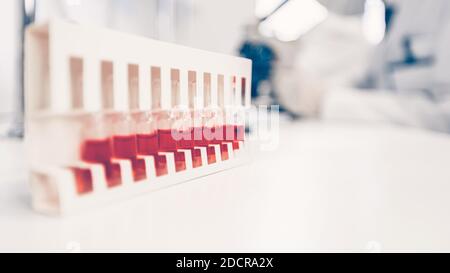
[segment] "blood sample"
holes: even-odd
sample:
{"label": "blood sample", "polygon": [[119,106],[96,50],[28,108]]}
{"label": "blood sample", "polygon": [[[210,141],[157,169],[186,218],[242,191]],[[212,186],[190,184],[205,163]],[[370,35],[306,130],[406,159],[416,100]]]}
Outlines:
{"label": "blood sample", "polygon": [[172,136],[172,130],[170,129],[160,129],[158,130],[159,142],[159,151],[176,151],[177,149],[177,142]]}
{"label": "blood sample", "polygon": [[167,175],[168,173],[167,164],[167,160],[165,156],[157,154],[154,155],[155,163],[156,175],[158,176]]}
{"label": "blood sample", "polygon": [[84,194],[88,193],[93,191],[93,184],[91,171],[88,169],[76,167],[72,167],[70,168],[74,174],[77,193],[81,195]]}
{"label": "blood sample", "polygon": [[[120,169],[118,165],[110,162],[112,154],[111,149],[111,143],[109,139],[102,139],[96,140],[93,139],[89,140],[85,140],[82,145],[81,152],[81,160],[91,163],[98,163],[102,164],[105,170],[105,173],[108,186],[115,186],[121,184],[121,176]],[[82,179],[79,175],[76,179]],[[88,177],[85,173],[83,177]]]}
{"label": "blood sample", "polygon": [[158,136],[157,132],[153,132],[155,133],[143,134],[137,134],[137,153],[141,155],[151,155],[155,154],[158,150]]}
{"label": "blood sample", "polygon": [[216,163],[216,156],[214,147],[208,146],[207,149],[207,158],[208,164],[211,164]]}
{"label": "blood sample", "polygon": [[[140,110],[133,112],[132,117],[135,123],[136,133],[137,151],[136,151],[138,155],[149,155],[154,157],[155,163],[155,170],[160,166],[160,171],[156,170],[157,175],[163,173],[167,173],[167,170],[162,170],[160,165],[157,165],[157,155],[159,147],[159,140],[157,131],[156,122],[150,109],[150,104],[145,104],[145,101],[141,101]],[[136,178],[140,179],[144,179],[145,169],[145,162],[138,160],[132,160],[134,161],[133,165],[135,166]]]}
{"label": "blood sample", "polygon": [[213,104],[212,93],[213,88],[215,93],[217,90],[217,82],[215,78],[212,82],[210,73],[203,73],[203,104],[201,110],[201,127],[197,126],[194,128],[195,144],[197,146],[203,147],[207,147],[208,164],[214,163],[217,161],[214,147],[208,146],[211,144],[220,144],[222,141],[222,133],[215,127],[221,126],[220,119],[220,110],[215,102]]}
{"label": "blood sample", "polygon": [[136,157],[137,153],[137,148],[136,135],[116,135],[112,137],[113,143],[113,156],[116,158],[120,158],[131,159]]}
{"label": "blood sample", "polygon": [[100,163],[109,161],[111,157],[111,144],[109,138],[103,139],[91,139],[85,140],[82,145],[82,149],[81,156],[82,160],[89,162]]}
{"label": "blood sample", "polygon": [[146,179],[147,178],[146,169],[146,164],[144,159],[136,158],[132,158],[131,160],[132,164],[134,180],[137,181],[141,181]]}
{"label": "blood sample", "polygon": [[[194,141],[192,136],[193,134],[193,130],[192,126],[186,126],[186,128],[182,129],[183,130],[177,132],[178,135],[182,137],[181,138],[178,142],[177,147],[181,149],[193,149],[194,145]],[[186,114],[189,115],[189,113]]]}
{"label": "blood sample", "polygon": [[201,151],[198,149],[192,149],[192,163],[194,168],[201,167],[202,165]]}
{"label": "blood sample", "polygon": [[204,127],[202,126],[196,126],[193,128],[192,135],[193,133],[194,145],[196,146],[205,147],[203,146],[208,146],[209,143],[208,142],[204,137],[203,133]]}
{"label": "blood sample", "polygon": [[[159,151],[164,152],[173,152],[175,160],[175,168],[177,172],[186,170],[186,161],[184,152],[177,150],[182,148],[187,149],[192,148],[192,142],[188,141],[184,143],[188,145],[179,145],[182,143],[180,140],[176,140],[174,136],[178,132],[174,129],[158,129],[159,145]],[[190,139],[190,134],[189,137]]]}
{"label": "blood sample", "polygon": [[[105,135],[105,131],[103,128],[104,123],[106,123],[106,119],[101,115],[92,115],[86,122],[86,126],[84,132],[84,140],[81,145],[80,158],[84,161],[90,163],[98,163],[103,165],[105,172],[105,177],[108,187],[116,186],[121,184],[121,174],[119,166],[117,164],[111,163],[112,153],[112,145],[110,137],[96,137],[98,136]],[[84,174],[85,179],[89,177]],[[79,175],[77,179],[82,179]]]}
{"label": "blood sample", "polygon": [[175,157],[175,168],[177,172],[181,171],[186,170],[186,166],[185,153],[181,152],[175,152],[174,159]]}
{"label": "blood sample", "polygon": [[104,163],[103,164],[105,169],[105,173],[108,187],[114,187],[122,184],[122,182],[120,166],[118,163],[106,162]]}
{"label": "blood sample", "polygon": [[228,160],[229,158],[228,149],[228,145],[226,143],[222,143],[221,146],[221,159],[224,160]]}
{"label": "blood sample", "polygon": [[[180,89],[180,72],[176,69],[171,69],[170,74],[170,80],[171,84],[170,88],[171,92],[170,103],[169,102],[169,97],[164,97],[159,104],[161,108],[156,110],[157,124],[158,128],[159,150],[161,152],[173,152],[175,160],[175,168],[177,172],[186,170],[186,160],[184,152],[177,150],[182,149],[192,149],[191,132],[191,120],[190,113],[187,108],[181,104],[180,99],[181,90]],[[157,90],[160,94],[154,94],[154,97],[161,98],[161,90]]]}
{"label": "blood sample", "polygon": [[137,158],[138,153],[137,152],[138,147],[137,142],[137,136],[135,132],[135,122],[130,115],[122,113],[117,113],[115,118],[112,122],[114,134],[112,138],[112,145],[113,149],[112,152],[113,158],[122,159],[129,159],[131,162],[133,174],[134,181],[139,181],[147,178],[146,174],[145,161],[144,159]]}

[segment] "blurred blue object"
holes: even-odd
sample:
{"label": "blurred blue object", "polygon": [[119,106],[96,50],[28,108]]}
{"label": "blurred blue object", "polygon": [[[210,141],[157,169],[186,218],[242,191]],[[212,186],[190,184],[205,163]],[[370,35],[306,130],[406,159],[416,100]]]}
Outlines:
{"label": "blurred blue object", "polygon": [[265,44],[261,42],[255,42],[245,41],[239,51],[241,56],[252,60],[252,83],[251,94],[252,98],[258,97],[258,89],[260,84],[264,81],[270,81],[272,75],[273,67],[273,63],[276,59],[276,55],[272,48]]}

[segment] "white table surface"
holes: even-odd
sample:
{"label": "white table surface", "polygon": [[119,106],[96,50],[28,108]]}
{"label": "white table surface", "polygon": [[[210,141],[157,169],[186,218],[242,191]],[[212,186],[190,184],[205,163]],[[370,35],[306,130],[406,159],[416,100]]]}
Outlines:
{"label": "white table surface", "polygon": [[9,140],[0,140],[0,251],[90,251],[95,250],[184,251],[335,251],[450,250],[450,136],[418,130],[375,125],[326,124],[307,122],[283,125],[280,134],[280,147],[276,151],[256,154],[251,164],[111,205],[63,219],[38,214],[31,211],[22,143]]}

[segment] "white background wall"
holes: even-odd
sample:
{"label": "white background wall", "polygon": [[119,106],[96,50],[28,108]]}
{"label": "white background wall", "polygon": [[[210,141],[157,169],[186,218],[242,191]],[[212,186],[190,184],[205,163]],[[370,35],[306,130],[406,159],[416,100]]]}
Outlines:
{"label": "white background wall", "polygon": [[119,0],[39,0],[37,19],[41,22],[53,17],[65,18],[83,23],[98,25],[136,34],[208,50],[233,54],[243,35],[243,30],[242,26],[254,20],[254,5],[256,0]]}
{"label": "white background wall", "polygon": [[179,31],[186,31],[187,35],[179,34],[179,42],[193,47],[220,52],[230,54],[236,54],[236,49],[243,38],[243,25],[250,23],[254,21],[254,10],[255,0],[190,0],[193,4],[193,10],[190,17],[189,25],[179,25]]}

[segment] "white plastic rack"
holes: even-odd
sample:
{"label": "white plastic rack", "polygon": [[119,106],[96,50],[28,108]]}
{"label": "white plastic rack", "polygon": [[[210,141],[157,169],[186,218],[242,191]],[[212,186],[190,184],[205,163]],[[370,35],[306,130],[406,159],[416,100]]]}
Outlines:
{"label": "white plastic rack", "polygon": [[34,208],[41,212],[53,214],[67,214],[165,187],[234,167],[247,161],[249,156],[244,134],[245,111],[250,107],[251,61],[247,59],[208,52],[95,27],[75,25],[61,21],[53,21],[47,24],[30,26],[26,33],[25,65],[26,109],[26,141],[30,170],[30,178]]}

